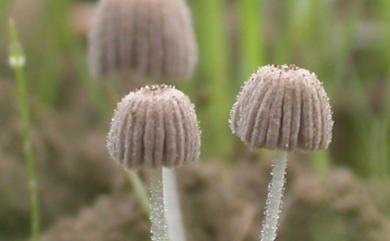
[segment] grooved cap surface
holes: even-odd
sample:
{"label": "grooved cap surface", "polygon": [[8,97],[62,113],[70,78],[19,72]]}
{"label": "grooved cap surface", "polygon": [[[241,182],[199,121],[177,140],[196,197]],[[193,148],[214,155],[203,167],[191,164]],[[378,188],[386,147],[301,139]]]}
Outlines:
{"label": "grooved cap surface", "polygon": [[232,109],[230,119],[231,130],[236,135],[245,143],[254,148],[261,148],[276,149],[290,151],[296,149],[300,149],[306,151],[311,151],[328,148],[331,141],[333,124],[331,109],[327,95],[322,85],[315,74],[293,65],[273,66],[269,65],[260,68],[245,84]]}
{"label": "grooved cap surface", "polygon": [[101,77],[115,75],[127,75],[139,79],[141,78],[161,82],[166,82],[190,78],[197,61],[197,49],[190,12],[185,0],[101,0],[98,5],[92,26],[90,37],[89,56],[90,68],[95,77]]}
{"label": "grooved cap surface", "polygon": [[194,106],[186,95],[179,91],[171,87],[164,85],[158,86],[149,86],[130,93],[122,99],[118,105],[113,117],[110,130],[107,139],[107,146],[110,156],[124,166],[131,169],[135,169],[151,167],[175,167],[190,163],[198,160],[200,153],[200,132]]}

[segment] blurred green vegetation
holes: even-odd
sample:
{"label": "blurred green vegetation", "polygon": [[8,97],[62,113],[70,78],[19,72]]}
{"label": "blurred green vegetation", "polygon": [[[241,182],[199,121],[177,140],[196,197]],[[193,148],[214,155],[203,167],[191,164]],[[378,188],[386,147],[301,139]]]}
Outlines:
{"label": "blurred green vegetation", "polygon": [[[261,64],[295,64],[314,71],[324,83],[332,102],[336,121],[334,139],[330,152],[325,158],[328,161],[350,166],[358,173],[365,176],[387,176],[390,172],[390,155],[388,149],[390,145],[390,83],[390,3],[386,0],[365,1],[329,0],[298,0],[278,1],[256,0],[231,1],[223,0],[190,0],[193,16],[199,42],[200,58],[197,72],[192,83],[182,85],[189,93],[197,104],[204,136],[204,159],[229,158],[234,150],[233,145],[240,145],[230,133],[227,120],[229,111],[242,84]],[[94,80],[89,76],[86,61],[86,33],[76,33],[70,21],[75,9],[82,1],[70,0],[47,1],[41,0],[33,0],[29,3],[23,0],[13,1],[1,0],[0,5],[0,16],[4,22],[11,12],[26,32],[24,38],[28,60],[28,71],[31,93],[44,105],[56,111],[66,108],[67,98],[71,98],[72,88],[83,88],[88,101],[96,104],[100,117],[97,121],[103,123],[110,114],[112,106],[107,100],[107,92],[104,85]],[[1,76],[11,78],[4,61],[1,67]],[[33,11],[33,19],[24,19],[24,11]],[[2,48],[2,60],[6,59],[6,49]],[[1,36],[6,36],[3,29]],[[4,37],[0,41],[5,44]]]}
{"label": "blurred green vegetation", "polygon": [[[288,64],[293,63],[315,72],[324,83],[332,102],[336,123],[334,133],[334,141],[328,153],[317,155],[315,159],[349,166],[362,176],[385,177],[390,174],[390,95],[390,3],[386,0],[315,0],[293,0],[281,1],[259,0],[190,0],[194,22],[199,42],[200,58],[197,72],[191,83],[178,85],[189,93],[198,106],[203,132],[203,147],[204,159],[231,159],[234,150],[243,146],[230,134],[228,123],[229,111],[242,84],[258,66],[265,64]],[[82,3],[93,3],[93,1],[59,0],[55,1],[35,0],[20,0],[16,1],[2,0],[0,4],[0,16],[3,23],[12,14],[20,25],[28,59],[27,69],[31,95],[49,109],[60,111],[67,108],[74,88],[84,88],[86,100],[96,105],[96,123],[105,126],[112,110],[106,84],[94,80],[89,76],[86,60],[86,31],[80,33],[75,30],[75,23],[83,26],[84,22],[71,21],[78,6]],[[1,47],[2,63],[0,67],[2,79],[12,79],[5,61],[8,49]],[[6,45],[6,33],[2,27],[1,41],[2,46]],[[84,19],[89,19],[91,15],[86,15]]]}

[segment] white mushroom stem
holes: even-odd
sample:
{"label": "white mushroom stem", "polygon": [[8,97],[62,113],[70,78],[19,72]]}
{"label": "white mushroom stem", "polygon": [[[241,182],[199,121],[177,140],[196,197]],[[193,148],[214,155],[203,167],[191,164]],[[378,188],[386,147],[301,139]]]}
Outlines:
{"label": "white mushroom stem", "polygon": [[287,166],[287,152],[281,152],[276,159],[273,164],[272,174],[271,172],[272,178],[270,185],[269,183],[267,202],[266,200],[265,217],[261,233],[261,241],[275,241],[277,234],[278,222],[280,215],[285,181],[285,177]]}
{"label": "white mushroom stem", "polygon": [[171,241],[186,241],[185,235],[185,231],[183,223],[182,215],[181,211],[177,185],[174,170],[165,168],[163,170],[163,179],[165,198],[165,203],[167,211],[167,217],[168,229],[169,237]]}
{"label": "white mushroom stem", "polygon": [[151,221],[152,225],[151,229],[152,237],[152,241],[186,241],[185,234],[185,230],[183,225],[176,181],[174,171],[166,168],[156,170],[152,171],[151,194]]}
{"label": "white mushroom stem", "polygon": [[151,211],[150,215],[151,221],[151,237],[152,241],[169,241],[168,234],[168,228],[166,216],[167,211],[164,202],[163,174],[162,168],[152,171],[152,177],[150,190],[151,194]]}

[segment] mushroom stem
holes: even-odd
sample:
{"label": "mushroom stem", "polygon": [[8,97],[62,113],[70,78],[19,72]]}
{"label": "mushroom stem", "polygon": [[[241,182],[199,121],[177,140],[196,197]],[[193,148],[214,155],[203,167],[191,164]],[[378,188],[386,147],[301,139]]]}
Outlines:
{"label": "mushroom stem", "polygon": [[184,227],[182,223],[182,217],[179,200],[175,175],[173,170],[165,168],[163,168],[152,171],[151,194],[151,221],[152,225],[151,229],[152,237],[152,241],[186,241]]}
{"label": "mushroom stem", "polygon": [[175,174],[173,169],[163,168],[163,177],[164,193],[165,203],[167,211],[167,217],[168,229],[169,237],[171,241],[186,241],[185,231],[182,219],[182,215],[181,211],[177,184]]}
{"label": "mushroom stem", "polygon": [[273,164],[273,168],[271,173],[272,177],[271,183],[269,185],[268,190],[268,194],[266,203],[265,218],[262,229],[261,234],[261,241],[275,241],[277,234],[278,222],[281,210],[282,200],[284,188],[285,181],[285,177],[287,166],[287,152],[280,152],[277,157]]}
{"label": "mushroom stem", "polygon": [[151,221],[151,232],[152,238],[151,236],[152,241],[169,241],[168,234],[168,228],[166,216],[167,211],[164,202],[163,174],[163,170],[164,169],[160,168],[152,171],[152,176],[150,192],[151,192],[151,211],[150,215]]}

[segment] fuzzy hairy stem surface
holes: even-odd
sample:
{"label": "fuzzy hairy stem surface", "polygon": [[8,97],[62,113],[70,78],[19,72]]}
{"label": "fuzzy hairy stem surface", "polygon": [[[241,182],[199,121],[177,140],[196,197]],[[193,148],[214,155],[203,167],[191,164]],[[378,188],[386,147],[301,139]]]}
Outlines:
{"label": "fuzzy hairy stem surface", "polygon": [[287,166],[287,152],[280,152],[277,157],[274,161],[272,171],[271,173],[272,177],[271,183],[269,184],[265,212],[265,219],[263,223],[261,234],[261,241],[273,241],[276,239],[278,226],[278,222],[280,215],[281,210],[284,187],[285,181],[285,177]]}
{"label": "fuzzy hairy stem surface", "polygon": [[152,241],[169,241],[168,234],[168,228],[166,216],[167,211],[165,206],[164,199],[163,171],[164,169],[160,168],[152,171],[152,174],[150,190],[151,196],[150,195],[151,209],[150,217],[151,221],[151,237]]}
{"label": "fuzzy hairy stem surface", "polygon": [[152,241],[186,241],[184,225],[183,225],[177,186],[175,174],[173,170],[166,168],[157,169],[152,171],[152,177],[150,189],[151,195],[151,210],[150,214],[152,226],[151,229]]}

